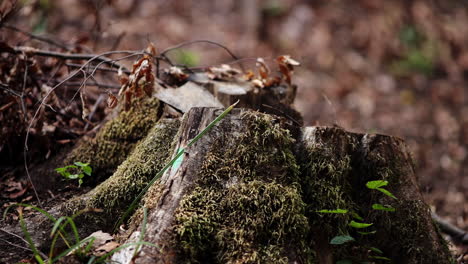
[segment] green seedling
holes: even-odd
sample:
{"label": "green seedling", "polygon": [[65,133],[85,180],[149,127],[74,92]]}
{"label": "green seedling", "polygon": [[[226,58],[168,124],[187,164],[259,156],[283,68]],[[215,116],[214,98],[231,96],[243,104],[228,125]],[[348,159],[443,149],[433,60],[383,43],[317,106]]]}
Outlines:
{"label": "green seedling", "polygon": [[79,188],[83,182],[83,179],[85,175],[91,176],[92,170],[88,163],[76,162],[74,162],[74,165],[70,165],[63,167],[54,169],[57,172],[64,177],[69,180],[78,180]]}
{"label": "green seedling", "polygon": [[375,181],[370,181],[366,183],[366,187],[370,189],[374,189],[379,191],[390,197],[394,199],[397,199],[394,195],[387,190],[381,187],[388,185],[388,181],[381,180],[377,180]]}
{"label": "green seedling", "polygon": [[[382,180],[377,180],[375,181],[370,181],[366,183],[366,187],[372,190],[376,190],[394,199],[398,199],[394,195],[383,187],[388,185],[388,181]],[[376,233],[376,230],[366,231],[358,231],[367,228],[373,225],[373,223],[358,222],[351,220],[348,224],[348,226],[358,230],[354,231],[361,235],[371,235]],[[349,214],[355,219],[361,221],[365,219],[360,216],[355,212],[351,210],[341,209],[324,209],[316,211],[317,213],[326,214]],[[349,242],[356,241],[356,239],[349,235],[337,235],[331,239],[330,244],[333,245],[342,245]],[[377,204],[373,204],[371,209],[378,211],[394,212],[397,210],[395,208],[388,205]],[[375,247],[366,247],[371,253],[383,255],[383,251]],[[382,260],[387,261],[391,260],[387,258],[382,256],[369,256],[369,259]],[[337,263],[344,264],[353,263],[352,261],[347,259],[343,259],[336,262]],[[366,262],[360,262],[363,263],[368,263]]]}

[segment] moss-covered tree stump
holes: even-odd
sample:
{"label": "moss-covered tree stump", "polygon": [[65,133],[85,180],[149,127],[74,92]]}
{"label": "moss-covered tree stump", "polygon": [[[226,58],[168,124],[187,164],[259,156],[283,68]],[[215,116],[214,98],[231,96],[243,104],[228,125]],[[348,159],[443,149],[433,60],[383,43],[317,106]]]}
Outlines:
{"label": "moss-covered tree stump", "polygon": [[[141,208],[133,218],[132,227],[125,242],[134,242],[142,239],[159,247],[129,247],[115,254],[112,259],[121,263],[337,263],[358,263],[363,262],[388,263],[388,258],[394,263],[450,263],[450,254],[431,218],[428,207],[422,200],[410,155],[402,140],[389,136],[351,133],[336,127],[315,127],[297,128],[291,121],[275,116],[247,110],[235,109],[176,162],[147,193],[141,206],[148,209],[147,221],[141,221]],[[210,108],[193,108],[185,116],[175,140],[172,156],[219,114],[221,110]],[[389,184],[382,188],[391,194],[366,187],[369,181],[385,181]],[[333,246],[341,238],[349,242]]]}

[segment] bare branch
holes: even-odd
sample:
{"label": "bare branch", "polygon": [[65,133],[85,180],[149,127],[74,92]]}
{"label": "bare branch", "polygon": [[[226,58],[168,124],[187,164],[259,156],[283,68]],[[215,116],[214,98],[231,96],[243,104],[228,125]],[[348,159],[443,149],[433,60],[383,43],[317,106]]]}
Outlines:
{"label": "bare branch", "polygon": [[160,56],[162,56],[169,52],[173,50],[178,49],[185,46],[194,44],[199,43],[206,43],[218,46],[225,50],[233,59],[238,60],[238,57],[229,49],[225,46],[219,43],[213,41],[207,40],[193,40],[195,41],[190,41],[181,43],[175,46],[168,48],[164,50],[160,53]]}
{"label": "bare branch", "polygon": [[[110,68],[97,68],[97,70],[102,71],[118,73],[118,69]],[[69,67],[76,68],[80,68],[82,66],[81,64],[69,63],[64,64]],[[123,72],[127,74],[130,74],[130,70],[129,72],[128,69],[122,69],[122,73]],[[97,67],[89,66],[88,70],[89,69],[94,69]]]}
{"label": "bare branch", "polygon": [[[70,74],[63,80],[50,89],[47,93],[42,99],[43,103],[55,89],[68,81],[74,77],[92,62],[108,55],[120,53],[130,53],[130,54],[113,61],[118,61],[134,56],[139,56],[147,53],[144,52],[115,51],[106,52],[101,54],[95,55],[91,58],[86,61],[80,68],[74,72]],[[24,143],[24,150],[25,154],[24,157],[26,163],[26,153],[28,150],[28,146],[29,134],[33,124],[37,117],[43,105],[42,103],[41,103],[36,110],[30,122],[26,131],[26,135]],[[102,61],[95,67],[99,67],[99,65],[105,63],[109,63],[109,61],[107,60]]]}
{"label": "bare branch", "polygon": [[[2,228],[0,228],[0,232],[1,231],[7,234],[15,237],[19,239],[26,244],[30,245],[29,244],[28,241],[25,240],[25,239],[18,235],[12,232],[10,232]],[[29,248],[28,248],[12,243],[7,240],[0,238],[0,240],[1,240],[12,246],[23,249],[29,251],[33,251]],[[43,253],[40,250],[39,252],[43,258],[47,259],[47,256]]]}
{"label": "bare branch", "polygon": [[29,32],[25,31],[8,24],[4,24],[1,26],[7,29],[18,32],[29,37],[29,38],[38,40],[44,42],[48,44],[53,45],[66,50],[70,50],[72,48],[71,47],[67,45],[51,39],[33,34]]}
{"label": "bare branch", "polygon": [[148,55],[153,56],[149,53],[145,52],[128,50],[116,51],[112,51],[97,55],[95,54],[72,54],[41,50],[29,47],[17,46],[19,47],[12,47],[13,53],[20,53],[31,54],[36,56],[51,57],[67,60],[88,60],[88,65],[90,61],[95,61],[103,63],[113,68],[121,69],[126,72],[131,72],[125,67],[115,62],[117,61],[105,56],[116,54],[130,54],[130,56],[141,55]]}
{"label": "bare branch", "polygon": [[[213,41],[207,40],[193,40],[195,41],[190,41],[181,43],[177,45],[166,49],[162,51],[159,55],[159,57],[164,58],[168,60],[168,59],[165,54],[173,50],[178,49],[185,46],[194,44],[199,43],[206,43],[214,45],[219,47],[223,49],[235,60],[239,60],[239,58],[229,49],[225,46],[219,43]],[[242,70],[244,70],[242,64],[239,63],[240,66]]]}

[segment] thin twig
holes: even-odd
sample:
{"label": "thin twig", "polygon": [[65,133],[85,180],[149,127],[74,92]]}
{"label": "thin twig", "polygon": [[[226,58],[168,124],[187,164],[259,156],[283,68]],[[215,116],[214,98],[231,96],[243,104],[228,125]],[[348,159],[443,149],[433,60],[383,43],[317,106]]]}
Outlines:
{"label": "thin twig", "polygon": [[2,228],[0,228],[0,232],[1,231],[9,235],[16,237],[21,240],[25,243],[28,244],[28,242],[22,237],[12,232],[6,230]]}
{"label": "thin twig", "polygon": [[15,96],[20,97],[21,97],[21,94],[15,91],[8,88],[8,85],[5,85],[0,83],[0,89],[2,89],[10,93]]}
{"label": "thin twig", "polygon": [[[159,58],[163,58],[167,60],[171,65],[172,66],[174,66],[167,57],[166,54],[167,53],[173,50],[178,49],[185,46],[194,44],[199,43],[206,43],[214,45],[219,47],[225,50],[234,60],[235,61],[239,61],[239,58],[229,49],[225,46],[219,43],[213,41],[207,40],[196,40],[192,41],[184,42],[172,47],[170,47],[164,50],[159,54]],[[239,65],[242,71],[244,71],[245,70],[242,64],[240,62]]]}
{"label": "thin twig", "polygon": [[100,104],[104,99],[104,95],[102,94],[101,93],[93,106],[91,113],[88,116],[88,118],[89,122],[87,122],[84,128],[84,131],[88,131],[87,130],[92,119],[98,108]]}
{"label": "thin twig", "polygon": [[[101,88],[114,89],[119,89],[122,87],[118,85],[105,84],[96,82],[90,82],[92,83],[87,83],[87,86],[93,86]],[[84,84],[80,82],[68,82],[62,85],[66,86],[73,87],[79,86],[81,86]]]}
{"label": "thin twig", "polygon": [[64,44],[54,40],[44,37],[36,35],[26,31],[20,29],[13,26],[9,24],[3,24],[2,27],[3,27],[10,30],[18,32],[29,37],[30,38],[38,40],[44,42],[48,44],[53,45],[66,50],[70,50],[71,49],[70,46]]}
{"label": "thin twig", "polygon": [[468,232],[465,231],[455,226],[444,220],[440,217],[434,212],[431,212],[431,216],[434,221],[438,224],[442,232],[450,236],[450,237],[455,244],[468,245]]}
{"label": "thin twig", "polygon": [[23,110],[23,117],[25,122],[27,117],[26,109],[23,98],[24,98],[24,92],[26,88],[26,84],[28,75],[28,69],[29,69],[28,65],[28,61],[26,60],[24,60],[25,64],[25,71],[23,79],[23,84],[20,97],[22,112]]}
{"label": "thin twig", "polygon": [[[7,234],[15,237],[19,239],[26,244],[29,245],[29,242],[22,237],[12,232],[6,230],[2,228],[0,228],[0,232],[1,231]],[[34,251],[29,248],[23,247],[10,242],[4,239],[1,239],[0,237],[0,239],[9,244],[16,247],[24,249],[25,250],[32,251]],[[47,259],[47,256],[43,253],[40,251],[38,251],[41,256],[46,259]]]}
{"label": "thin twig", "polygon": [[[9,240],[7,240],[0,238],[0,240],[1,240],[6,243],[14,247],[20,248],[24,250],[33,252],[34,251],[29,248],[18,245],[8,241]],[[46,257],[44,254],[42,257]]]}
{"label": "thin twig", "polygon": [[[67,77],[63,80],[50,89],[47,93],[42,99],[43,103],[46,100],[55,89],[74,77],[80,72],[88,65],[95,60],[98,60],[98,58],[109,55],[113,54],[124,53],[130,53],[130,51],[109,51],[111,52],[106,52],[101,54],[95,55],[84,63],[81,68],[72,73]],[[39,113],[42,106],[42,103],[36,110],[28,126],[28,128],[26,134],[24,146],[25,151],[28,151],[28,142],[30,130]],[[133,51],[133,54],[128,55],[123,57],[124,58],[120,58],[120,60],[133,56],[137,56],[145,54],[147,54],[143,52],[139,52]],[[110,63],[107,61],[101,61],[101,63]],[[119,59],[114,60],[118,62]]]}
{"label": "thin twig", "polygon": [[[112,72],[116,73],[120,70],[117,69],[111,68],[98,68],[97,70],[101,71]],[[79,68],[83,65],[80,64],[68,63],[64,64],[69,67],[75,68]],[[129,72],[128,69],[123,70],[122,68],[122,72],[127,73],[125,74],[130,74],[130,70]],[[94,67],[90,65],[88,69],[94,69],[97,67]]]}
{"label": "thin twig", "polygon": [[[30,47],[16,46],[18,47],[12,47],[12,50],[16,53],[22,53],[31,54],[36,56],[51,57],[67,60],[81,60],[96,61],[101,62],[109,66],[114,68],[121,69],[126,72],[131,72],[125,67],[115,62],[116,60],[106,57],[107,55],[120,54],[131,54],[133,57],[135,53],[136,55],[136,51],[128,50],[116,51],[112,51],[96,55],[97,54],[72,54],[41,50]],[[151,55],[150,53],[138,51],[138,55]],[[90,64],[88,62],[86,65]]]}
{"label": "thin twig", "polygon": [[[30,175],[28,166],[27,157],[27,152],[25,149],[24,154],[24,164],[26,173],[36,198],[40,206],[42,207],[42,204],[34,184]],[[24,60],[25,64],[25,68],[23,80],[22,90],[20,98],[21,102],[21,106],[23,107],[24,120],[26,121],[26,111],[24,108],[24,104],[23,100],[24,92],[26,88],[26,84],[28,75],[28,69],[29,69],[27,60],[28,59]]]}
{"label": "thin twig", "polygon": [[[241,62],[248,61],[255,61],[259,59],[260,58],[266,60],[273,60],[272,58],[266,57],[246,57],[248,58],[242,58],[233,60],[223,63],[218,64],[216,65],[227,64],[225,65],[239,64],[239,66]],[[185,67],[188,69],[194,71],[204,71],[214,66],[198,66],[196,67]]]}
{"label": "thin twig", "polygon": [[302,126],[299,121],[298,121],[283,111],[279,109],[272,106],[266,104],[262,104],[262,106],[266,107],[278,113],[279,113],[285,117],[290,120],[298,126],[300,127]]}
{"label": "thin twig", "polygon": [[238,57],[229,49],[225,46],[219,43],[213,41],[207,40],[196,40],[192,41],[184,42],[172,47],[170,47],[162,51],[159,55],[162,56],[169,52],[173,50],[178,49],[185,46],[194,44],[199,43],[206,43],[218,46],[225,50],[233,59],[238,60]]}

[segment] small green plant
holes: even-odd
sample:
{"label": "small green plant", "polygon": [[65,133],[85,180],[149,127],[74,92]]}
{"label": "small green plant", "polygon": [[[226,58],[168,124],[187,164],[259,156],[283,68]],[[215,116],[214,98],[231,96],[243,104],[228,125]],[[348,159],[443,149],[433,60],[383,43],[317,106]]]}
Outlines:
{"label": "small green plant", "polygon": [[58,168],[54,170],[64,177],[69,180],[78,180],[79,188],[83,182],[83,179],[85,175],[91,176],[92,170],[88,163],[76,162],[74,162],[74,165],[69,165],[64,167]]}
{"label": "small green plant", "polygon": [[[370,181],[366,183],[366,187],[371,190],[376,190],[394,199],[397,199],[392,193],[383,187],[388,185],[388,181],[380,180]],[[344,209],[335,209],[331,210],[327,209],[317,211],[318,213],[337,214],[345,214],[349,213],[355,219],[361,221],[365,219],[360,216],[355,212]],[[356,239],[348,234],[342,234],[336,236],[331,239],[330,244],[335,245],[340,245],[351,242],[356,241]],[[365,247],[372,255],[368,256],[369,259],[376,259],[380,260],[391,261],[391,260],[385,257],[381,256],[375,256],[375,254],[383,255],[383,253],[381,250],[375,247]],[[351,220],[348,224],[348,226],[358,230],[362,230],[369,227],[373,225],[373,223],[358,222]],[[373,204],[371,209],[379,211],[395,212],[397,210],[390,206],[379,204]],[[361,235],[370,235],[375,234],[378,230],[374,230],[370,231],[355,231]],[[338,264],[344,264],[353,263],[351,260],[345,259],[335,262]]]}

